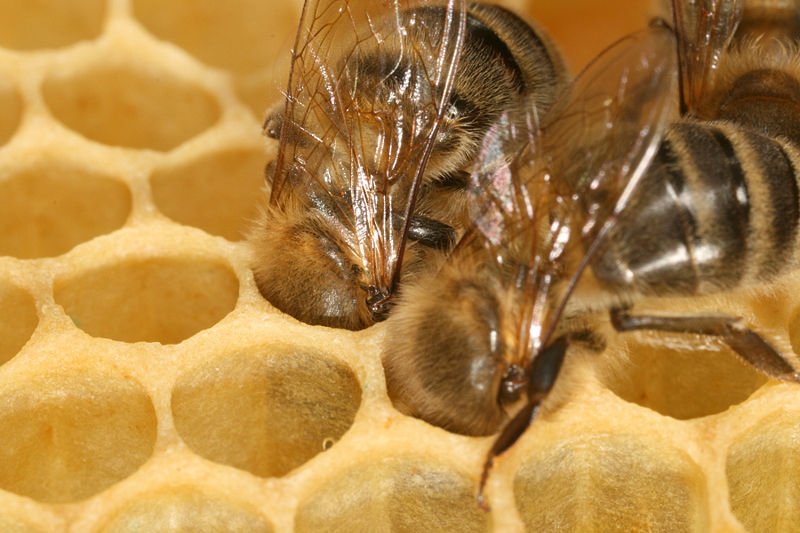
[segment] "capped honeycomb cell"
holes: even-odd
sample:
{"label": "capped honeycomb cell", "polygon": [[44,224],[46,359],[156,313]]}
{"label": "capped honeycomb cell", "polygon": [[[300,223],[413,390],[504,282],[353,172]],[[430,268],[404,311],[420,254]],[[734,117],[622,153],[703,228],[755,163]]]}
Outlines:
{"label": "capped honeycomb cell", "polygon": [[156,171],[151,178],[151,187],[154,201],[161,212],[178,222],[194,226],[216,235],[220,235],[230,240],[238,240],[242,238],[250,220],[254,220],[257,206],[263,195],[265,157],[262,151],[244,150],[232,150],[219,153],[213,153],[178,167],[163,168]]}
{"label": "capped honeycomb cell", "polygon": [[124,224],[131,211],[131,192],[125,184],[99,172],[75,167],[67,163],[43,158],[32,166],[19,171],[0,181],[0,254],[26,259],[59,255],[68,251],[76,245],[119,228]]}
{"label": "capped honeycomb cell", "polygon": [[228,265],[205,259],[165,256],[143,259],[131,259],[85,271],[55,281],[55,298],[75,324],[90,335],[128,342],[146,341],[167,344],[177,343],[215,324],[233,309],[238,296],[238,279]]}
{"label": "capped honeycomb cell", "polygon": [[22,347],[28,340],[38,324],[38,319],[34,299],[27,291],[4,280],[0,279],[0,365],[11,359]]}
{"label": "capped honeycomb cell", "polygon": [[514,491],[517,507],[528,532],[559,531],[565,532],[580,531],[624,532],[639,531],[672,533],[709,531],[708,500],[704,475],[700,467],[683,451],[641,442],[635,436],[609,434],[605,435],[583,435],[553,446],[519,469],[514,479]]}
{"label": "capped honeycomb cell", "polygon": [[0,75],[0,146],[6,143],[14,134],[19,124],[22,112],[22,104],[18,92],[4,77]]}
{"label": "capped honeycomb cell", "polygon": [[607,367],[601,369],[600,376],[604,384],[621,398],[677,419],[690,419],[723,412],[731,406],[742,402],[767,381],[766,377],[725,348],[710,349],[699,347],[674,348],[664,345],[655,346],[629,341],[628,359],[616,360]]}
{"label": "capped honeycomb cell", "polygon": [[266,348],[255,348],[251,354],[227,354],[189,371],[179,379],[173,391],[172,406],[176,429],[181,437],[194,452],[210,460],[242,469],[263,477],[282,476],[328,448],[348,430],[352,423],[361,401],[361,388],[352,370],[345,365],[322,355],[297,352],[280,352]]}
{"label": "capped honeycomb cell", "polygon": [[198,490],[186,487],[175,487],[168,490],[155,491],[135,499],[120,510],[100,531],[104,533],[179,533],[223,531],[230,533],[272,533],[273,529],[271,525],[254,511],[238,503],[204,494]]}
{"label": "capped honeycomb cell", "polygon": [[15,0],[0,0],[0,11],[3,15],[0,19],[0,47],[22,50],[63,47],[79,41],[97,38],[101,32],[105,14],[106,0],[72,0],[68,2],[57,0],[41,0],[22,2]]}
{"label": "capped honeycomb cell", "polygon": [[16,388],[4,388],[0,394],[0,432],[3,436],[0,452],[0,488],[44,502],[72,502],[92,496],[133,473],[151,456],[156,436],[156,415],[150,399],[140,386],[130,380],[96,373],[92,369],[76,369],[44,375],[15,384]]}
{"label": "capped honeycomb cell", "polygon": [[476,484],[464,475],[437,464],[432,458],[392,457],[351,467],[325,483],[307,500],[301,503],[295,518],[295,533],[349,532],[378,533],[400,532],[455,533],[488,532],[489,515],[481,511],[475,503]]}
{"label": "capped honeycomb cell", "polygon": [[90,69],[49,77],[42,86],[44,98],[55,117],[68,127],[90,139],[105,144],[132,148],[168,151],[212,126],[220,116],[220,109],[214,98],[203,89],[192,85],[171,73],[138,65],[132,59],[124,64],[99,64]]}
{"label": "capped honeycomb cell", "polygon": [[756,426],[736,438],[729,451],[726,464],[730,503],[734,514],[749,532],[795,531],[800,523],[800,479],[797,474],[800,470],[800,411],[789,409],[765,416]]}

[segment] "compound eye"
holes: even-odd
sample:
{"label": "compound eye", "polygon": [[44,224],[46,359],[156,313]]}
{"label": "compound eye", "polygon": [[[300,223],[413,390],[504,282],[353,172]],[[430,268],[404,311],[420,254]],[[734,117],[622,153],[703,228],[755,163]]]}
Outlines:
{"label": "compound eye", "polygon": [[501,381],[501,385],[498,394],[498,403],[502,406],[511,404],[519,400],[522,391],[527,385],[527,376],[525,370],[519,365],[513,364],[509,365]]}

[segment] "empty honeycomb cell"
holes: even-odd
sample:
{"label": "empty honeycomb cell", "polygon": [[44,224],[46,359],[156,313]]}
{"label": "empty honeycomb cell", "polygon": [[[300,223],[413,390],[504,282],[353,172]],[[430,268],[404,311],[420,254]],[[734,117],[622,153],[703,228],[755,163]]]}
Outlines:
{"label": "empty honeycomb cell", "polygon": [[621,398],[678,419],[690,419],[723,412],[731,406],[743,402],[756,390],[768,380],[765,376],[741,360],[730,350],[722,348],[706,349],[686,347],[678,349],[662,345],[658,346],[629,342],[629,359],[610,363],[607,368],[601,368],[600,377],[604,384]]}
{"label": "empty honeycomb cell", "polygon": [[265,156],[261,151],[234,150],[208,155],[178,167],[161,169],[155,172],[151,178],[153,199],[160,210],[175,221],[197,227],[216,235],[220,235],[230,240],[238,240],[243,237],[248,221],[254,219],[257,205],[263,194]]}
{"label": "empty honeycomb cell", "polygon": [[26,259],[59,255],[68,251],[76,245],[117,229],[124,225],[131,211],[131,192],[124,183],[97,172],[73,167],[65,163],[45,160],[15,173],[0,181],[0,254]]}
{"label": "empty honeycomb cell", "polygon": [[361,391],[357,378],[348,366],[320,355],[297,352],[275,353],[275,349],[265,349],[257,356],[242,354],[229,354],[193,369],[179,379],[173,391],[172,406],[176,429],[184,441],[193,451],[210,460],[242,469],[263,477],[280,476],[301,465],[329,447],[348,430],[360,405]]}
{"label": "empty honeycomb cell", "polygon": [[169,72],[138,67],[132,60],[125,64],[110,64],[48,78],[43,85],[43,93],[47,104],[57,119],[73,130],[94,141],[115,146],[168,151],[213,125],[220,116],[220,109],[214,98],[201,88],[182,80]]}
{"label": "empty honeycomb cell", "polygon": [[207,64],[239,73],[243,73],[271,66],[279,54],[286,55],[292,43],[288,38],[294,35],[299,14],[297,2],[265,2],[261,0],[230,0],[223,2],[212,0],[175,0],[166,3],[159,0],[132,0],[134,15],[149,31],[158,37],[176,44]]}
{"label": "empty honeycomb cell", "polygon": [[325,483],[307,500],[301,503],[296,515],[295,533],[353,532],[374,533],[422,532],[463,533],[488,531],[489,516],[478,508],[475,498],[476,486],[472,480],[457,472],[436,464],[429,459],[424,461],[414,458],[388,458],[355,466],[338,474],[335,478]]}
{"label": "empty honeycomb cell", "polygon": [[640,531],[672,533],[709,531],[709,514],[707,493],[703,471],[683,451],[645,444],[633,436],[606,434],[580,436],[543,451],[518,471],[514,479],[515,500],[527,532],[552,531],[586,531],[621,532]]}
{"label": "empty honeycomb cell", "polygon": [[[20,121],[22,110],[22,104],[18,93],[12,85],[0,75],[0,147],[12,137],[18,126]],[[2,9],[0,6],[0,13]]]}
{"label": "empty honeycomb cell", "polygon": [[141,259],[130,259],[78,273],[55,281],[55,298],[75,324],[90,335],[128,342],[147,341],[168,344],[177,343],[218,322],[234,308],[238,295],[238,280],[229,265],[206,259],[162,257]]}
{"label": "empty honeycomb cell", "polygon": [[0,445],[0,488],[44,502],[72,502],[92,496],[133,473],[151,456],[156,436],[156,415],[150,399],[137,383],[107,375],[94,374],[92,370],[73,371],[38,376],[12,389],[5,388],[0,395],[0,433],[4,436]]}
{"label": "empty honeycomb cell", "polygon": [[786,410],[771,414],[764,418],[753,428],[738,437],[730,448],[726,466],[731,508],[736,516],[750,533],[797,531],[800,520],[800,479],[797,474],[800,470],[800,411]]}
{"label": "empty honeycomb cell", "polygon": [[83,40],[93,39],[101,33],[105,14],[106,0],[82,0],[66,2],[59,0],[40,0],[25,2],[14,0],[0,0],[0,11],[3,15],[0,19],[0,46],[20,50],[27,50],[62,47]]}
{"label": "empty honeycomb cell", "polygon": [[28,340],[38,324],[38,317],[33,297],[26,291],[0,279],[0,364],[7,362],[17,353]]}
{"label": "empty honeycomb cell", "polygon": [[228,533],[272,533],[273,527],[253,510],[236,503],[204,494],[198,490],[185,487],[177,487],[169,490],[153,491],[136,499],[124,507],[99,530],[103,533],[180,533],[224,531]]}

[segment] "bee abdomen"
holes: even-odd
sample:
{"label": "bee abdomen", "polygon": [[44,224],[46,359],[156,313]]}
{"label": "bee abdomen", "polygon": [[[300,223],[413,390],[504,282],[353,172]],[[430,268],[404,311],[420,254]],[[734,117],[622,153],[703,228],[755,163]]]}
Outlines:
{"label": "bee abdomen", "polygon": [[790,266],[795,255],[799,215],[798,172],[800,157],[791,143],[745,129],[727,121],[708,123],[686,120],[675,124],[669,129],[656,157],[614,230],[593,261],[594,275],[601,283],[615,290],[625,289],[648,295],[684,295],[708,293],[766,280]]}

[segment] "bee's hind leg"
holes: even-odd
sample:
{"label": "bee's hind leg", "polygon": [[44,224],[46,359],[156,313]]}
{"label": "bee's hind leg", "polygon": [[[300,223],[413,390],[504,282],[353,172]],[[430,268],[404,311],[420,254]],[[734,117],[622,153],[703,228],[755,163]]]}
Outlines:
{"label": "bee's hind leg", "polygon": [[766,375],[779,380],[800,383],[800,372],[775,348],[765,339],[754,331],[743,326],[737,318],[719,314],[703,314],[679,316],[632,316],[624,309],[612,309],[610,313],[611,323],[617,331],[648,330],[704,335],[717,337],[747,362]]}

